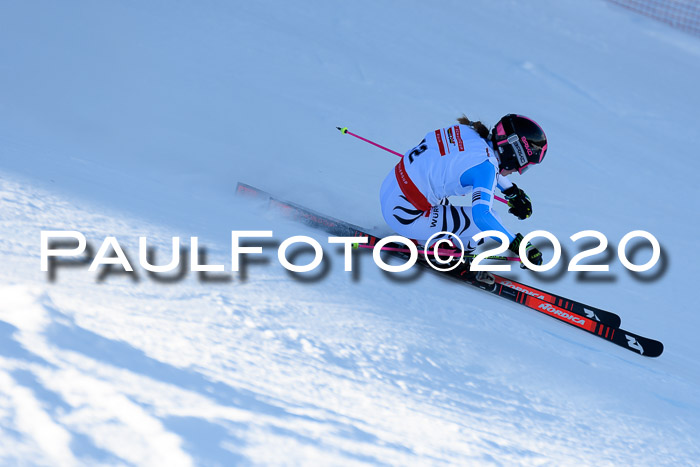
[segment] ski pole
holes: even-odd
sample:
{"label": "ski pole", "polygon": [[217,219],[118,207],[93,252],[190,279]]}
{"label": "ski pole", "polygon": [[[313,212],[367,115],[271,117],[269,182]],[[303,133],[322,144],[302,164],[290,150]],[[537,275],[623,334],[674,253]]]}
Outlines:
{"label": "ski pole", "polygon": [[[403,155],[397,152],[379,144],[349,131],[347,127],[336,127],[341,133],[350,135],[361,140],[380,148],[395,155],[399,157],[403,157]],[[495,199],[506,204],[509,204],[506,200],[498,196],[494,195],[494,199]]]}
{"label": "ski pole", "polygon": [[[485,258],[486,259],[499,260],[521,262],[520,258],[516,257],[498,256],[490,256]],[[447,250],[436,250],[441,255],[459,257],[462,255],[460,253]],[[411,251],[408,249],[392,247],[382,247],[381,250],[385,251],[404,252],[408,253]],[[367,244],[360,244],[356,243],[352,245],[355,248],[362,248],[371,249],[375,247]],[[478,255],[469,254],[471,255],[465,255],[462,257],[474,258]]]}
{"label": "ski pole", "polygon": [[365,138],[353,133],[349,131],[347,127],[342,128],[338,127],[336,128],[344,134],[348,134],[354,137],[366,142],[382,149],[395,155],[399,157],[403,157],[403,155],[399,153]]}

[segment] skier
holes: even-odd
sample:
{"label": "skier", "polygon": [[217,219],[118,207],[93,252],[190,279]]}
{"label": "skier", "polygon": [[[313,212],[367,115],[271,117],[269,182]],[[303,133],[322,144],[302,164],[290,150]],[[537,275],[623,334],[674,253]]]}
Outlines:
{"label": "skier", "polygon": [[[408,151],[383,182],[380,192],[382,214],[388,225],[401,236],[416,240],[423,246],[431,236],[439,232],[450,232],[461,238],[468,256],[477,247],[471,238],[478,232],[492,230],[503,232],[510,240],[509,249],[517,254],[523,237],[520,233],[514,234],[505,228],[492,208],[494,192],[497,185],[508,202],[510,213],[522,220],[532,215],[532,204],[524,191],[505,177],[517,171],[521,174],[544,159],[547,147],[546,135],[538,124],[524,116],[509,114],[500,119],[491,132],[479,121],[472,122],[464,115],[456,121],[460,124],[432,131],[415,147]],[[492,275],[482,272],[469,272],[470,260],[459,266],[461,274],[468,274],[479,281],[492,284],[494,280]],[[449,196],[466,195],[471,192],[472,206],[454,206],[447,200]],[[542,253],[528,242],[526,253],[532,264],[542,265]],[[448,235],[444,234],[435,237],[429,246]]]}

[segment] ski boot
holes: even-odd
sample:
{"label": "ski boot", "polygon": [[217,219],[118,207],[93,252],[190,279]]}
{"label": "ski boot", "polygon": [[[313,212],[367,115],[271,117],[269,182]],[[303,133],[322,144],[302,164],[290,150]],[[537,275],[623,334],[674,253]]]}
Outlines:
{"label": "ski boot", "polygon": [[[461,263],[458,256],[454,256],[450,258],[448,263],[438,263],[429,255],[428,260],[440,269],[448,269],[458,263],[460,264],[449,271],[444,271],[449,274],[455,276],[465,279],[469,281],[474,281],[488,285],[492,285],[495,284],[495,279],[493,275],[485,271],[472,271],[470,270],[472,258],[468,256],[474,252],[467,250],[465,253],[466,257],[461,260]],[[461,251],[456,249],[453,251],[458,254]]]}
{"label": "ski boot", "polygon": [[472,258],[467,257],[463,261],[455,270],[455,274],[465,279],[473,282],[474,281],[488,285],[495,285],[495,280],[494,276],[490,273],[486,271],[471,271],[471,262]]}

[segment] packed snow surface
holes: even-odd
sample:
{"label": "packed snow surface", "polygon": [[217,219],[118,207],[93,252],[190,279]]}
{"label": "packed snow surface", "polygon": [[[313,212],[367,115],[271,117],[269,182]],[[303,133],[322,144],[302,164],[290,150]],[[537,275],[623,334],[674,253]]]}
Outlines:
{"label": "packed snow surface", "polygon": [[[114,2],[77,0],[73,2],[3,2],[0,6],[0,361],[0,464],[74,465],[393,464],[551,464],[684,465],[700,460],[700,318],[695,300],[698,172],[700,40],[601,1],[343,2]],[[402,153],[417,143],[428,130],[447,125],[463,113],[491,124],[510,111],[534,117],[548,132],[550,152],[542,165],[512,179],[532,197],[535,215],[523,222],[496,208],[514,231],[549,230],[566,250],[559,267],[542,274],[514,270],[509,277],[621,314],[623,328],[665,342],[664,355],[648,359],[520,306],[429,273],[387,274],[378,269],[369,254],[358,254],[354,273],[344,271],[342,247],[328,244],[326,234],[283,219],[234,196],[235,183],[241,180],[313,209],[387,235],[377,200],[380,183],[396,162],[396,157],[335,130],[339,124]],[[132,275],[104,266],[92,273],[85,262],[59,266],[52,274],[40,271],[40,231],[80,230],[94,254],[107,236],[115,237],[136,269]],[[145,235],[160,265],[169,262],[173,237],[179,236],[186,251],[195,236],[208,264],[223,264],[227,272],[148,274],[139,264],[139,239]],[[649,230],[663,246],[661,262],[649,273],[631,274],[617,260],[617,243],[632,230]],[[293,235],[313,236],[325,247],[324,268],[302,276],[290,274],[277,262],[277,244]],[[609,253],[591,259],[612,265],[608,273],[565,273],[567,263],[582,247],[568,238],[581,230],[601,230],[610,241]],[[230,273],[231,230],[274,230],[274,238],[262,241],[264,254],[247,264],[245,275]],[[647,243],[627,249],[636,264],[651,256]],[[295,257],[300,264],[312,257],[305,249]]]}

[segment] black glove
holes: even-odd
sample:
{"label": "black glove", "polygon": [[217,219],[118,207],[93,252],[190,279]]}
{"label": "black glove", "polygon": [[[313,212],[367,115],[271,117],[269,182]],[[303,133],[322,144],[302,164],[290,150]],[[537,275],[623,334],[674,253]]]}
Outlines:
{"label": "black glove", "polygon": [[505,198],[508,202],[510,208],[508,212],[523,220],[531,216],[532,212],[532,205],[529,198],[522,189],[518,188],[514,183],[513,186],[503,191]]}
{"label": "black glove", "polygon": [[[541,252],[530,243],[528,242],[526,249],[526,255],[529,261],[535,265],[539,266],[542,265],[543,261]],[[510,243],[509,248],[510,250],[519,255],[519,248],[523,238],[522,234],[518,233],[513,241]],[[521,262],[521,268],[526,268],[525,264]]]}

